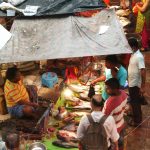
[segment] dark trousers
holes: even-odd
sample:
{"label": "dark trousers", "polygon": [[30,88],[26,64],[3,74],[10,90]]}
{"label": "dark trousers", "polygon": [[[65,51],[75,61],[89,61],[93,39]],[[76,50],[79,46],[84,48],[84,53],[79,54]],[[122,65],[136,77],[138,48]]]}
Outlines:
{"label": "dark trousers", "polygon": [[131,101],[130,102],[132,110],[133,116],[133,120],[135,124],[138,124],[142,122],[142,114],[140,100],[141,97],[140,92],[140,88],[136,86],[134,87],[129,87],[129,94]]}

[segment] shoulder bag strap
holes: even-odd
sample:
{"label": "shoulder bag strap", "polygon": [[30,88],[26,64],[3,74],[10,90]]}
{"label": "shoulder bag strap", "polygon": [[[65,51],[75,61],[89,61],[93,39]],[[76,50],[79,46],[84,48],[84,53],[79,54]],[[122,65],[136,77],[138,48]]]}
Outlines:
{"label": "shoulder bag strap", "polygon": [[105,115],[100,119],[99,124],[104,124],[105,121],[108,117],[109,116]]}
{"label": "shoulder bag strap", "polygon": [[92,118],[91,114],[87,114],[89,115],[86,115],[90,123],[90,124],[94,122],[93,118]]}

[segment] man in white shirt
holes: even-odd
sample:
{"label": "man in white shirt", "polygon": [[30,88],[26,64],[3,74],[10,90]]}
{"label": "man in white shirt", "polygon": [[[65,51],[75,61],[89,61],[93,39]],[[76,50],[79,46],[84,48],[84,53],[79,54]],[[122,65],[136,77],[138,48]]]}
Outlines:
{"label": "man in white shirt", "polygon": [[129,44],[131,47],[133,51],[133,53],[130,59],[128,69],[128,75],[129,89],[129,93],[131,100],[130,102],[131,104],[133,116],[133,121],[131,125],[136,126],[138,126],[142,121],[142,116],[141,105],[140,103],[141,97],[145,91],[145,86],[146,74],[144,58],[141,52],[140,52],[137,39],[133,38],[129,38],[131,39],[128,39]]}
{"label": "man in white shirt", "polygon": [[[107,137],[108,149],[110,146],[110,140],[109,142],[110,138],[113,143],[114,141],[115,146],[115,150],[118,150],[118,143],[119,135],[117,131],[116,125],[113,117],[112,116],[108,116],[106,120],[105,120],[103,125],[106,132]],[[94,122],[99,122],[104,115],[101,111],[103,104],[102,99],[100,95],[94,95],[91,100],[91,105],[92,111],[91,116]],[[77,130],[77,137],[80,141],[82,139],[87,129],[90,124],[89,120],[87,116],[83,116],[80,121],[80,123]]]}

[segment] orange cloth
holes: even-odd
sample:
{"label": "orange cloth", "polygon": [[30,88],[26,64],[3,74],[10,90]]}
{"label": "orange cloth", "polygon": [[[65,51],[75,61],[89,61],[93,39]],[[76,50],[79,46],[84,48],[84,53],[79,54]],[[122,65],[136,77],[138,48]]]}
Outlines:
{"label": "orange cloth", "polygon": [[78,81],[77,80],[78,68],[76,67],[68,67],[65,72],[66,81],[68,84],[74,82]]}
{"label": "orange cloth", "polygon": [[14,83],[8,80],[6,80],[6,82],[4,86],[4,90],[5,96],[7,107],[12,107],[16,105],[17,103],[18,102],[22,100],[25,101],[29,101],[29,96],[27,91],[21,80],[17,83]]}
{"label": "orange cloth", "polygon": [[110,5],[110,0],[104,0],[104,1],[106,5]]}

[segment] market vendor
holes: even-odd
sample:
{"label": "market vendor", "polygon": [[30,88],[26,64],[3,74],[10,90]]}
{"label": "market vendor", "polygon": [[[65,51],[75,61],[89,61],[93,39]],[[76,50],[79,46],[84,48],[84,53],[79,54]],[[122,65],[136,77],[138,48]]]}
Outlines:
{"label": "market vendor", "polygon": [[[106,67],[104,73],[98,78],[92,81],[91,84],[94,85],[98,82],[105,81],[113,77],[113,78],[117,78],[119,81],[121,87],[120,88],[124,89],[126,84],[127,76],[127,72],[126,70],[119,62],[116,55],[108,55],[110,56],[106,56],[105,61],[105,65]],[[103,100],[106,100],[108,98],[108,94],[106,92],[105,87],[104,90],[102,92],[102,96]]]}
{"label": "market vendor", "polygon": [[37,105],[39,104],[30,102],[28,93],[21,79],[21,74],[18,69],[19,68],[13,67],[8,69],[6,73],[6,81],[4,87],[4,91],[6,102],[6,106],[7,104],[8,111],[10,115],[15,117],[20,118],[24,116],[29,117],[35,117],[35,109],[33,109],[39,106]]}

